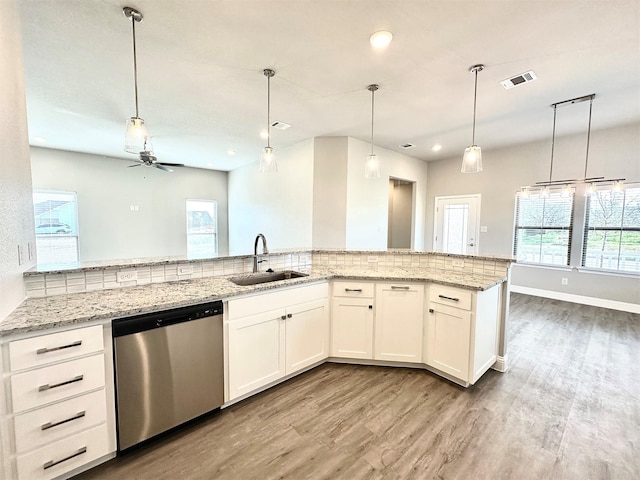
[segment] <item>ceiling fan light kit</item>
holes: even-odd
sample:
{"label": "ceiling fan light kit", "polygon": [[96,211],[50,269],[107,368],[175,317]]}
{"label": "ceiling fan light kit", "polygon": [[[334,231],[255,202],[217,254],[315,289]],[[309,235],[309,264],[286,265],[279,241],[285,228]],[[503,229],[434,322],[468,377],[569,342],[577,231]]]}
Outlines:
{"label": "ceiling fan light kit", "polygon": [[[596,95],[595,93],[562,101],[549,105],[554,109],[553,122],[549,179],[545,181],[536,182],[534,186],[525,186],[521,187],[520,196],[525,197],[532,195],[539,195],[542,197],[549,197],[552,188],[562,187],[561,194],[564,196],[568,196],[574,192],[576,185],[584,185],[584,195],[589,196],[596,192],[599,185],[611,185],[615,191],[623,191],[625,178],[606,178],[602,176],[596,177],[588,177],[588,164],[593,101]],[[556,124],[557,107],[576,104],[585,101],[590,101],[589,110],[587,136],[585,160],[584,175],[583,179],[575,179],[553,180],[552,178],[554,159]]]}
{"label": "ceiling fan light kit", "polygon": [[477,81],[478,73],[484,69],[484,65],[478,64],[471,67],[469,71],[475,75],[474,88],[473,128],[472,131],[472,144],[465,149],[463,156],[461,171],[463,173],[477,173],[482,171],[482,158],[481,147],[475,144],[476,113],[477,97]]}

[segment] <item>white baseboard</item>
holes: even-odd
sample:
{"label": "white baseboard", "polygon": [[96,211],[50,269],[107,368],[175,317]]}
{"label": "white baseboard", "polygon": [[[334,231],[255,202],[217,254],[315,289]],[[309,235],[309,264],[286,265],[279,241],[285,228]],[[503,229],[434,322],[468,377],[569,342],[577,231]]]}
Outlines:
{"label": "white baseboard", "polygon": [[524,294],[558,300],[587,305],[634,313],[640,313],[640,304],[630,303],[598,298],[560,292],[527,287],[511,284],[511,292]]}
{"label": "white baseboard", "polygon": [[507,371],[508,367],[508,359],[507,355],[503,356],[497,356],[497,358],[495,362],[491,367],[491,369],[504,373]]}

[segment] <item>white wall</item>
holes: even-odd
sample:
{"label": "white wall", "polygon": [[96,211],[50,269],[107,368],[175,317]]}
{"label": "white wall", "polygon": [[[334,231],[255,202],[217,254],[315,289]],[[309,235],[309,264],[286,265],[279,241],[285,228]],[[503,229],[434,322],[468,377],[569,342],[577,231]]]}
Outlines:
{"label": "white wall", "polygon": [[[427,248],[432,249],[434,213],[434,196],[481,193],[482,198],[480,224],[487,227],[487,232],[480,234],[480,254],[512,255],[515,194],[523,185],[531,185],[538,181],[548,180],[551,148],[550,139],[497,150],[483,150],[483,172],[475,174],[460,174],[461,156],[428,163],[427,236]],[[637,278],[587,273],[583,271],[515,266],[512,273],[512,285],[556,291],[568,294],[606,299],[621,302],[640,303],[640,286]],[[630,181],[640,181],[640,165],[637,154],[640,149],[640,123],[608,129],[592,131],[588,170],[588,176],[623,177]],[[584,174],[586,143],[586,129],[584,134],[559,137],[556,142],[553,179],[583,178]],[[570,280],[568,286],[561,286],[561,277],[566,277]]]}
{"label": "white wall", "polygon": [[411,243],[411,249],[420,250],[425,249],[425,208],[427,193],[427,164],[412,157],[378,147],[373,148],[381,163],[381,179],[370,180],[364,179],[364,162],[370,151],[370,145],[365,142],[349,137],[348,142],[347,231],[346,249],[357,249],[386,250],[388,235],[388,183],[390,177],[416,182],[415,190],[414,221]]}
{"label": "white wall", "polygon": [[[223,172],[191,168],[177,168],[171,173],[145,167],[127,168],[131,161],[89,154],[33,147],[31,151],[31,157],[34,189],[73,191],[77,193],[78,206],[80,261],[116,260],[131,258],[181,256],[186,256],[186,212],[185,199],[208,199],[217,201],[219,238],[218,246],[221,256],[228,252],[227,211],[227,174]],[[131,205],[140,207],[137,211],[131,211]]]}
{"label": "white wall", "polygon": [[[35,264],[34,260],[28,260],[29,243],[33,248],[35,242],[30,165],[29,156],[27,123],[19,16],[15,2],[3,0],[0,4],[0,81],[0,219],[0,301],[0,320],[4,318],[20,304],[24,298],[24,291],[22,273]],[[18,261],[18,246],[23,251],[23,262]]]}
{"label": "white wall", "polygon": [[346,242],[347,184],[347,171],[348,137],[315,137],[314,142],[313,200],[312,244],[314,248],[345,248]]}
{"label": "white wall", "polygon": [[[309,139],[285,149],[275,151],[278,167],[278,174],[261,174],[258,170],[258,162],[230,171],[228,177],[229,207],[229,251],[231,255],[253,253],[254,241],[257,233],[263,233],[267,237],[269,249],[273,250],[291,248],[309,248],[312,244],[313,184],[313,171],[314,139]],[[256,152],[257,159],[261,152]]]}

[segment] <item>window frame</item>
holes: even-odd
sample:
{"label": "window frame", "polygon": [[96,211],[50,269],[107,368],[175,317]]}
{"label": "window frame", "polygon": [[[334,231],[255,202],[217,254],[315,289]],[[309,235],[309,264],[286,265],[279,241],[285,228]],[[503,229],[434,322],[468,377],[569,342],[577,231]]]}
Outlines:
{"label": "window frame", "polygon": [[[518,260],[519,264],[555,268],[562,268],[571,267],[572,254],[574,235],[576,203],[576,193],[574,189],[568,197],[563,196],[562,190],[552,189],[548,198],[566,198],[571,202],[569,220],[567,226],[544,226],[544,208],[546,205],[547,198],[540,195],[531,194],[531,197],[539,197],[543,199],[543,213],[541,221],[542,225],[518,225],[521,214],[521,200],[523,197],[522,192],[516,193],[514,217],[514,221],[513,244],[512,253],[515,258],[518,258],[518,247],[520,246],[518,240],[520,230],[538,231],[540,236],[547,231],[567,231],[568,233],[566,256],[566,263],[548,263],[540,261]],[[541,240],[540,245],[540,259],[544,258],[543,251],[543,243]]]}
{"label": "window frame", "polygon": [[[188,259],[210,258],[217,257],[219,253],[218,216],[218,204],[217,200],[212,199],[190,198],[185,200],[185,221],[186,243],[186,254]],[[213,233],[208,232],[194,233],[190,233],[189,228],[189,212],[195,210],[189,210],[189,202],[199,202],[212,204],[213,208],[213,223],[214,229]],[[214,245],[215,251],[210,254],[199,255],[192,252],[190,252],[190,237],[210,236],[211,234],[214,239]]]}
{"label": "window frame", "polygon": [[[47,267],[62,265],[76,265],[80,263],[80,247],[79,209],[78,196],[77,192],[72,191],[49,189],[33,189],[32,194],[34,221],[34,228],[36,257],[37,265]],[[59,218],[54,222],[51,218],[46,222],[36,224],[39,217],[35,212],[36,203],[35,198],[37,194],[44,195],[65,195],[73,197],[74,210],[73,215],[73,225],[69,225],[71,229],[70,233],[65,233],[64,237],[75,237],[75,259],[68,262],[51,262],[43,263],[42,258],[46,256],[42,250],[42,246],[38,244],[38,238],[58,239],[63,238],[63,235],[50,233],[38,235],[37,230],[38,226],[45,224],[64,223]]]}
{"label": "window frame", "polygon": [[[628,275],[636,276],[640,275],[640,269],[635,271],[631,270],[624,270],[620,269],[621,252],[622,244],[622,236],[624,232],[636,232],[640,233],[640,221],[637,226],[625,227],[624,223],[625,217],[624,213],[627,203],[626,201],[629,190],[636,191],[640,196],[640,183],[625,184],[625,189],[620,192],[622,199],[620,222],[620,226],[603,226],[590,228],[589,221],[591,214],[591,205],[594,195],[598,195],[603,192],[613,193],[615,190],[612,186],[608,188],[598,190],[593,194],[585,198],[585,214],[582,239],[580,263],[580,269],[588,271],[615,274]],[[620,236],[618,242],[618,246],[616,262],[617,268],[609,268],[587,265],[587,261],[589,234],[591,232],[619,232]],[[637,253],[640,257],[640,252]]]}

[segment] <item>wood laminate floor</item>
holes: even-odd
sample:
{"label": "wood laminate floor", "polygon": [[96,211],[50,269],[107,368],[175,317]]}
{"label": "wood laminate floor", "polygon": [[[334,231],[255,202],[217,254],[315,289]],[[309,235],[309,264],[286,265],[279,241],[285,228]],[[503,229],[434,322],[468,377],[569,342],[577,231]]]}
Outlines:
{"label": "wood laminate floor", "polygon": [[508,329],[510,370],[503,374],[491,370],[472,387],[466,390],[423,370],[334,364],[325,364],[272,389],[219,412],[164,439],[117,458],[79,476],[75,480],[278,479],[366,479],[377,480],[408,479],[558,479],[577,480],[594,479],[640,480],[640,315],[527,296],[511,294],[511,320]]}

